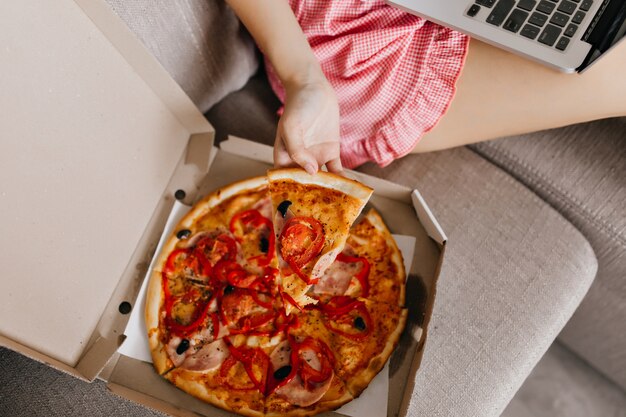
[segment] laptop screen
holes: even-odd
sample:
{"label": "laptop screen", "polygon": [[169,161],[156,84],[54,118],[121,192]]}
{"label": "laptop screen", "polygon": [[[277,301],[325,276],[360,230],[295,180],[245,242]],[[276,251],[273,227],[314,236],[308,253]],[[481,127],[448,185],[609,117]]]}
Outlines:
{"label": "laptop screen", "polygon": [[591,44],[592,48],[585,60],[577,70],[582,71],[593,63],[601,56],[623,40],[626,34],[626,2],[619,0],[610,0],[605,3],[596,17],[589,30],[585,35],[583,39]]}

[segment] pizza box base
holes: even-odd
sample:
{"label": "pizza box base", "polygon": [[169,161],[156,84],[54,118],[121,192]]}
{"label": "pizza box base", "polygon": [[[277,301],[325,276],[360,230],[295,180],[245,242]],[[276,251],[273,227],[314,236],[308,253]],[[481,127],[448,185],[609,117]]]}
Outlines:
{"label": "pizza box base", "polygon": [[[111,247],[132,244],[123,254],[87,253],[73,262],[98,272],[100,279],[92,280],[67,260],[67,270],[59,270],[59,261],[30,262],[27,278],[45,276],[47,285],[28,287],[28,279],[12,288],[26,293],[37,303],[23,306],[15,303],[11,291],[0,293],[0,344],[89,382],[97,377],[107,381],[109,389],[123,396],[172,415],[233,415],[201,402],[177,389],[155,373],[151,365],[117,354],[128,318],[120,306],[125,302],[133,305],[178,189],[187,192],[183,202],[191,204],[211,190],[237,180],[263,174],[271,164],[271,148],[234,137],[221,144],[221,149],[213,148],[214,130],[196,107],[102,0],[59,0],[53,5],[45,0],[1,3],[0,32],[6,53],[25,40],[35,57],[37,65],[19,55],[0,60],[6,97],[20,97],[16,103],[0,102],[3,109],[8,109],[2,131],[20,140],[0,141],[1,155],[47,155],[50,141],[65,150],[24,168],[17,162],[0,165],[1,174],[12,175],[17,187],[9,188],[26,208],[38,203],[60,214],[49,223],[0,216],[3,229],[17,236],[25,230],[44,236],[54,236],[58,256],[67,256],[85,248],[80,246],[99,239]],[[415,254],[407,285],[408,324],[398,348],[392,357],[388,416],[405,415],[415,375],[421,360],[445,246],[445,236],[417,191],[354,172],[349,174],[376,189],[371,204],[379,210],[393,233],[414,235],[417,240]],[[66,184],[50,181],[75,168],[80,170],[74,186],[81,190],[81,204],[99,202],[91,210],[72,211],[61,197]],[[105,226],[128,223],[129,213],[142,216],[133,230],[119,230],[118,236],[105,236]],[[110,202],[118,196],[110,183],[120,183],[127,192],[123,210],[111,211]],[[102,220],[83,232],[89,240],[65,231],[78,221],[90,222],[95,217]],[[10,260],[17,264],[32,261],[21,252]],[[23,109],[31,104],[42,116],[28,115]],[[2,252],[16,243],[3,236]],[[86,64],[98,58],[107,57],[93,69]],[[45,86],[55,98],[42,97]],[[29,180],[42,188],[33,192]],[[42,339],[42,331],[55,335]],[[82,161],[98,163],[96,168]]]}
{"label": "pizza box base", "polygon": [[[412,391],[412,381],[421,360],[428,322],[431,314],[436,282],[445,248],[445,236],[416,191],[376,178],[350,171],[348,175],[374,188],[375,192],[368,204],[379,211],[392,232],[416,237],[416,250],[407,282],[406,300],[409,313],[406,329],[397,348],[390,361],[390,382],[388,416],[403,415],[406,411],[406,404]],[[108,381],[109,388],[120,395],[175,415],[187,415],[188,411],[207,416],[234,416],[235,414],[218,409],[186,394],[156,374],[151,364],[118,354],[103,377]],[[192,202],[213,190],[236,181],[264,174],[272,165],[272,149],[267,146],[239,138],[232,137],[221,144],[220,149],[213,149],[212,162],[206,177],[201,180],[193,191]],[[187,192],[188,183],[184,177],[177,176],[178,183],[171,184],[171,189],[182,189]],[[341,414],[329,412],[328,416]]]}

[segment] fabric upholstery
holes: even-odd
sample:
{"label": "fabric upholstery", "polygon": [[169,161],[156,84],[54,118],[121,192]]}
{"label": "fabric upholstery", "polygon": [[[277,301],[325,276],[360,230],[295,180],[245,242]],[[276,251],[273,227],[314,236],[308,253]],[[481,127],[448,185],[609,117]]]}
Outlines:
{"label": "fabric upholstery", "polygon": [[230,135],[246,138],[253,138],[257,141],[269,145],[273,145],[275,138],[278,119],[276,112],[281,104],[269,86],[262,71],[249,80],[244,88],[229,95],[209,110],[206,115],[209,120],[216,130],[216,142],[218,143]]}
{"label": "fabric upholstery", "polygon": [[221,0],[208,1],[202,0],[106,0],[112,8],[137,36],[203,112],[207,110],[229,93],[241,88],[258,67],[258,59],[253,41],[230,8]]}
{"label": "fabric upholstery", "polygon": [[626,389],[626,264],[626,118],[605,120],[474,145],[475,150],[510,173],[533,190],[577,226],[591,243],[599,262],[598,275],[589,293],[559,338],[563,343],[621,386]]}
{"label": "fabric upholstery", "polygon": [[537,417],[541,416],[558,417],[586,417],[597,416],[626,417],[626,394],[616,385],[610,381],[578,356],[570,351],[557,341],[549,349],[532,372],[514,398],[504,411],[501,417]]}
{"label": "fabric upholstery", "polygon": [[0,415],[9,417],[110,417],[114,416],[151,417],[166,417],[161,413],[147,408],[117,396],[107,390],[103,381],[96,380],[92,383],[88,383],[63,373],[4,348],[0,348]]}
{"label": "fabric upholstery", "polygon": [[596,261],[590,246],[577,230],[544,202],[509,176],[466,148],[422,155],[412,155],[394,163],[385,170],[370,165],[363,167],[363,171],[406,185],[419,188],[450,239],[438,287],[438,292],[425,353],[409,409],[410,416],[498,416],[570,317],[585,294],[595,275]]}

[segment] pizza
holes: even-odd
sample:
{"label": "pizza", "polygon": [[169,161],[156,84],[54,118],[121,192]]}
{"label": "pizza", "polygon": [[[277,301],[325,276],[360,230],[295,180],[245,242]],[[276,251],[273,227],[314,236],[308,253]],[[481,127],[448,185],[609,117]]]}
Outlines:
{"label": "pizza", "polygon": [[315,303],[315,299],[306,295],[313,284],[317,283],[324,272],[333,262],[344,246],[350,227],[355,220],[370,197],[373,190],[357,182],[335,175],[322,172],[313,177],[301,169],[289,168],[268,171],[269,191],[274,212],[275,235],[278,239],[276,247],[282,285],[285,294],[295,302],[287,304],[287,314],[297,307]]}
{"label": "pizza", "polygon": [[353,225],[372,192],[371,188],[328,172],[311,176],[298,169],[281,169],[218,189],[199,201],[179,223],[159,254],[149,282],[146,303],[146,321],[149,344],[156,371],[174,385],[192,395],[215,406],[247,416],[307,416],[335,409],[359,396],[384,365],[397,345],[406,322],[407,310],[404,306],[405,276],[401,253],[379,214],[372,209]]}

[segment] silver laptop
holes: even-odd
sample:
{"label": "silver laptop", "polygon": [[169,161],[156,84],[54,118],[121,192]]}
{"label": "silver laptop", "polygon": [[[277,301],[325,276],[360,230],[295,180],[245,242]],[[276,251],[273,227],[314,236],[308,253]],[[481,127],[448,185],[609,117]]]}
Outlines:
{"label": "silver laptop", "polygon": [[389,4],[432,21],[455,29],[493,45],[530,58],[565,72],[583,71],[623,39],[626,31],[626,0],[386,0]]}

